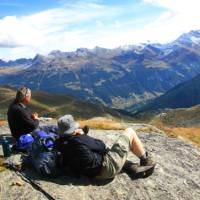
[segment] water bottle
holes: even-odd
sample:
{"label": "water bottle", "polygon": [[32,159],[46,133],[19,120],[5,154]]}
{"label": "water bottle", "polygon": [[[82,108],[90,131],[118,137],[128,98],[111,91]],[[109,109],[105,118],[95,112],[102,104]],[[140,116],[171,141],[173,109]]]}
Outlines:
{"label": "water bottle", "polygon": [[9,145],[9,141],[5,138],[7,137],[3,137],[2,140],[2,145],[4,157],[9,157],[11,154],[11,149]]}

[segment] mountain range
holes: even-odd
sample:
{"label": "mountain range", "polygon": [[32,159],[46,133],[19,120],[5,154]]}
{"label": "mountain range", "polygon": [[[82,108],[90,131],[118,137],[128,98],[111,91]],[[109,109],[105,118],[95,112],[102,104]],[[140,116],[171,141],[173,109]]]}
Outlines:
{"label": "mountain range", "polygon": [[99,103],[104,105],[122,109],[132,110],[148,101],[157,97],[163,94],[178,84],[188,80],[200,73],[200,31],[192,31],[182,35],[173,42],[166,44],[143,44],[120,47],[113,49],[108,49],[97,47],[93,49],[80,48],[73,52],[69,52],[53,51],[46,56],[37,55],[32,59],[22,59],[6,62],[0,59],[0,84],[5,84],[16,87],[23,85],[27,86],[34,90],[40,90],[55,93],[68,94],[95,103]]}
{"label": "mountain range", "polygon": [[145,105],[139,109],[139,110],[144,112],[148,110],[155,110],[169,108],[188,108],[198,104],[200,104],[200,74],[190,80],[183,83],[181,83],[174,87],[170,90],[165,93],[165,94],[158,97]]}

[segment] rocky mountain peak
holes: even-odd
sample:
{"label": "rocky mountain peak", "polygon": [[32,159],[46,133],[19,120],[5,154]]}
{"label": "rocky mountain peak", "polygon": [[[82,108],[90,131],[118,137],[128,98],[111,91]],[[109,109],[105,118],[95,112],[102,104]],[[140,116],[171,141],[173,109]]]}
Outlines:
{"label": "rocky mountain peak", "polygon": [[187,44],[191,45],[191,43],[196,45],[200,45],[200,30],[193,30],[188,33],[185,33],[181,35],[178,39],[176,39],[174,43],[179,44]]}
{"label": "rocky mountain peak", "polygon": [[19,59],[14,60],[6,61],[0,59],[0,67],[11,67],[19,65],[27,65],[31,64],[32,60],[32,59],[21,58]]}
{"label": "rocky mountain peak", "polygon": [[2,67],[6,66],[7,62],[3,61],[5,60],[0,59],[0,67]]}
{"label": "rocky mountain peak", "polygon": [[88,55],[89,51],[87,48],[78,48],[75,53],[77,57],[78,55],[78,57],[81,56],[79,57],[84,57]]}
{"label": "rocky mountain peak", "polygon": [[40,54],[38,54],[33,58],[32,63],[32,65],[35,65],[40,64],[44,62],[45,62],[46,58],[46,57]]}
{"label": "rocky mountain peak", "polygon": [[65,53],[59,50],[55,50],[51,51],[48,55],[49,58],[55,58],[58,57],[56,58],[62,57]]}

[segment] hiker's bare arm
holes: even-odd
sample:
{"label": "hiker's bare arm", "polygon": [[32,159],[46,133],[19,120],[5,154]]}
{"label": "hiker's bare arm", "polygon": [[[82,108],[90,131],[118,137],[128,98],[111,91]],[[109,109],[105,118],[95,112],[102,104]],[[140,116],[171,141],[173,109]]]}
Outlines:
{"label": "hiker's bare arm", "polygon": [[74,135],[83,135],[84,133],[82,129],[76,129],[73,134]]}

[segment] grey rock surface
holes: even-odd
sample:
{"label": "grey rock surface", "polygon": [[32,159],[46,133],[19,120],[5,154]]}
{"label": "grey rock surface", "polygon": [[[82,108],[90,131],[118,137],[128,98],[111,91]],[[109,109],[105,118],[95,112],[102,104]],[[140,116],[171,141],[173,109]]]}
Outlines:
{"label": "grey rock surface", "polygon": [[[189,143],[179,138],[170,138],[164,134],[156,131],[157,132],[145,133],[138,133],[139,136],[147,149],[157,162],[156,169],[152,176],[144,179],[131,180],[127,174],[123,173],[118,174],[112,182],[105,184],[90,180],[84,177],[78,178],[74,178],[64,175],[54,179],[44,179],[40,177],[31,169],[26,169],[23,173],[28,177],[35,181],[38,185],[56,199],[61,200],[94,200],[119,200],[123,199],[132,200],[148,200],[152,199],[161,200],[200,200],[200,149]],[[12,182],[22,179],[14,172],[9,170],[0,171],[0,200],[15,199],[47,199],[42,193],[34,189],[29,183],[25,182],[23,186],[11,186]],[[119,135],[121,132],[112,130],[107,131],[103,130],[90,130],[89,136],[90,135],[103,140],[110,148]],[[133,154],[129,153],[128,158],[135,162],[140,162]],[[1,134],[9,132],[7,127],[1,127],[0,130]],[[135,126],[138,128],[138,124]],[[146,125],[141,125],[142,127]]]}

